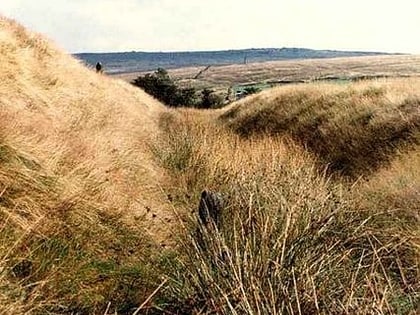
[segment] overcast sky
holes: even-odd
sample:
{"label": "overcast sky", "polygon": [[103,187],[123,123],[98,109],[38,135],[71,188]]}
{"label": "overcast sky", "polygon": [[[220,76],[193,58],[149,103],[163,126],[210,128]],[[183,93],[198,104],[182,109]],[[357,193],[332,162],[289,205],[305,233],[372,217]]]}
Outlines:
{"label": "overcast sky", "polygon": [[330,49],[420,53],[420,0],[165,0],[0,0],[0,14],[14,18],[31,29],[45,34],[69,52],[153,51],[212,50],[224,49],[284,47],[301,47],[319,49]]}

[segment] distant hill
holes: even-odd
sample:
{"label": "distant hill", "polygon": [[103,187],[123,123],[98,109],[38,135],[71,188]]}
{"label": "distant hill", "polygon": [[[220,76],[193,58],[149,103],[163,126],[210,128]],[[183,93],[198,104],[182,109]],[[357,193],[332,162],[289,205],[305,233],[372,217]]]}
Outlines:
{"label": "distant hill", "polygon": [[349,51],[323,50],[317,50],[302,48],[265,48],[261,49],[253,49],[233,50],[190,52],[134,52],[108,53],[85,53],[75,54],[75,56],[90,65],[95,65],[98,61],[102,62],[105,67],[106,72],[112,74],[154,70],[160,67],[171,69],[190,66],[217,65],[237,64],[279,60],[298,59],[321,58],[349,57],[358,56],[387,55],[387,53],[375,52]]}

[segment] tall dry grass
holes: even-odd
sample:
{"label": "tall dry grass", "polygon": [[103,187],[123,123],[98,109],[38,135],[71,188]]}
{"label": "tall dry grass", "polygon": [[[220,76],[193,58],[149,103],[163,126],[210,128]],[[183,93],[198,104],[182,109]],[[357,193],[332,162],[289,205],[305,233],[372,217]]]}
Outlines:
{"label": "tall dry grass", "polygon": [[418,92],[419,79],[407,79],[405,80],[381,80],[341,86],[337,85],[317,84],[276,89],[262,93],[257,96],[231,106],[221,117],[235,132],[245,136],[252,134],[271,134],[286,135],[292,138],[317,156],[322,166],[327,165],[332,172],[339,172],[344,175],[356,177],[378,168],[398,151],[408,145],[419,143],[420,117],[420,96]]}
{"label": "tall dry grass", "polygon": [[[176,208],[182,213],[194,213],[185,226],[191,233],[182,241],[181,250],[182,254],[174,268],[172,286],[167,289],[166,297],[171,303],[168,309],[177,313],[216,314],[414,314],[420,310],[420,224],[417,208],[419,181],[418,172],[413,174],[409,170],[418,166],[418,159],[412,160],[413,152],[407,153],[405,161],[410,160],[411,167],[395,160],[394,167],[406,167],[396,172],[384,165],[370,181],[348,182],[330,178],[325,170],[320,170],[317,156],[307,151],[288,137],[261,135],[251,135],[244,137],[211,122],[209,115],[190,110],[163,115],[162,120],[166,130],[155,153],[174,179],[166,188]],[[219,232],[209,231],[204,227],[198,235],[196,230],[198,198],[204,188],[222,193],[226,204],[223,216],[224,225]],[[378,185],[377,181],[383,180],[382,173],[388,173],[390,180],[398,181],[397,177],[406,179],[405,188],[411,187],[411,195],[405,195],[405,207],[396,208],[389,200],[397,190],[390,186],[388,191],[383,189],[387,184]],[[204,234],[204,240],[196,236]]]}
{"label": "tall dry grass", "polygon": [[[233,106],[222,114],[228,122],[218,119],[220,112],[169,111],[139,90],[86,69],[39,36],[4,18],[0,18],[0,81],[0,271],[0,314],[102,314],[106,313],[253,314],[413,314],[419,311],[420,280],[419,255],[420,244],[418,206],[418,115],[416,81],[396,81],[372,86],[290,88],[260,95]],[[204,188],[220,192],[226,202],[221,231],[199,231],[205,239],[198,240],[195,214],[200,193]],[[351,154],[346,164],[350,175],[364,174],[358,181],[329,178],[328,165],[339,159],[341,151]],[[174,251],[164,251],[158,244],[169,241],[180,245]],[[376,161],[370,152],[379,152]],[[172,211],[178,214],[179,222],[175,220]],[[363,144],[369,154],[363,155]]]}
{"label": "tall dry grass", "polygon": [[64,199],[68,188],[61,185],[59,176],[49,175],[39,166],[16,150],[2,143],[0,147],[1,154],[0,179],[2,190],[0,200],[0,264],[1,268],[0,281],[2,289],[0,295],[0,314],[67,314],[76,313],[93,314],[102,313],[110,302],[110,309],[123,312],[139,305],[142,299],[147,297],[160,282],[159,272],[155,272],[160,258],[152,251],[154,246],[141,223],[128,225],[113,210],[102,207],[87,199],[88,194]]}
{"label": "tall dry grass", "polygon": [[0,175],[0,314],[103,314],[107,308],[110,313],[117,311],[122,314],[133,312],[161,284],[160,256],[158,243],[170,233],[169,223],[163,224],[153,218],[151,211],[163,221],[171,213],[162,200],[159,184],[162,179],[160,170],[152,159],[148,146],[157,128],[157,116],[165,110],[162,105],[138,89],[95,73],[55,47],[40,35],[32,33],[13,21],[0,17]]}

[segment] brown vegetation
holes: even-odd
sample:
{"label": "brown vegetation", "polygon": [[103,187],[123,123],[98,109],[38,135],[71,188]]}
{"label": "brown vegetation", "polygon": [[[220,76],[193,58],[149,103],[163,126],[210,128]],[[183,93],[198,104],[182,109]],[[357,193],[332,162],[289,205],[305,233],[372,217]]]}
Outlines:
{"label": "brown vegetation", "polygon": [[[347,78],[365,76],[388,76],[392,77],[405,76],[418,76],[420,71],[420,56],[414,55],[396,55],[394,56],[376,56],[322,59],[302,60],[289,60],[255,63],[221,66],[213,66],[196,78],[197,73],[204,69],[204,67],[189,67],[171,70],[168,71],[170,75],[176,82],[182,86],[190,86],[199,89],[210,87],[218,91],[221,90],[224,92],[231,86],[243,84],[284,81],[306,81],[315,79],[332,77]],[[140,74],[137,73],[116,74],[116,77],[121,78],[127,81],[131,81]]]}
{"label": "brown vegetation", "polygon": [[[158,185],[163,179],[147,148],[157,128],[157,117],[165,108],[140,90],[84,68],[74,59],[58,50],[40,36],[29,32],[15,22],[0,18],[0,120],[0,296],[0,314],[39,313],[100,313],[111,301],[111,310],[132,306],[152,291],[160,276],[147,269],[153,265],[152,238],[158,242],[169,237],[170,229],[164,219],[172,214],[159,199],[161,193]],[[157,215],[162,224],[156,224],[151,214]]]}
{"label": "brown vegetation", "polygon": [[[412,314],[419,310],[420,274],[419,266],[420,224],[418,213],[420,178],[418,172],[412,172],[418,165],[418,149],[414,147],[396,159],[393,155],[391,165],[383,164],[375,174],[355,182],[341,181],[339,177],[333,180],[320,171],[316,158],[288,137],[277,135],[237,135],[221,126],[217,127],[207,115],[192,111],[183,111],[179,117],[165,115],[165,126],[170,126],[167,135],[165,155],[159,157],[173,174],[174,182],[168,187],[178,211],[184,213],[196,207],[200,191],[204,186],[225,196],[227,204],[223,218],[224,225],[218,234],[210,233],[205,241],[197,240],[195,230],[182,242],[185,256],[182,260],[182,272],[175,275],[180,286],[171,287],[176,311],[211,314]],[[245,101],[236,105],[245,111],[251,104]]]}
{"label": "brown vegetation", "polygon": [[276,134],[289,136],[316,155],[323,167],[327,166],[330,171],[338,171],[345,175],[360,176],[381,166],[392,157],[396,151],[412,144],[420,144],[420,95],[414,87],[420,86],[420,79],[406,79],[404,80],[380,80],[343,86],[322,84],[316,84],[271,90],[232,106],[221,116],[234,131],[242,135],[257,134]]}
{"label": "brown vegetation", "polygon": [[[131,314],[135,313],[214,314],[414,314],[420,311],[420,209],[419,106],[418,79],[385,80],[341,86],[324,84],[286,87],[267,91],[217,111],[169,110],[138,89],[86,69],[38,36],[28,32],[14,22],[0,18],[1,81],[0,97],[0,314]],[[201,238],[197,239],[197,210],[202,189],[218,192],[223,199],[224,209],[220,231],[200,231]]]}

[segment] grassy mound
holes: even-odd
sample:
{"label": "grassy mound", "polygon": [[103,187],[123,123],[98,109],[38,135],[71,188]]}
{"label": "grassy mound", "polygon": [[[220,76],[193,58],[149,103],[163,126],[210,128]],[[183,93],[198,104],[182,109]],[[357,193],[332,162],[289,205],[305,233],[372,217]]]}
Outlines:
{"label": "grassy mound", "polygon": [[114,81],[83,67],[75,60],[38,35],[27,31],[15,22],[0,17],[0,81],[0,222],[0,313],[5,314],[82,314],[103,313],[108,306],[110,313],[117,309],[121,314],[144,301],[160,282],[159,272],[152,272],[159,264],[154,244],[165,238],[170,228],[152,218],[150,211],[163,219],[169,213],[161,201],[158,184],[161,180],[161,173],[153,161],[147,148],[157,128],[157,117],[164,107],[141,91],[122,82]]}
{"label": "grassy mound", "polygon": [[[175,280],[166,292],[166,299],[171,302],[168,309],[174,313],[213,314],[413,314],[420,309],[420,218],[418,214],[420,178],[418,171],[418,150],[402,154],[389,165],[380,167],[369,180],[349,184],[330,179],[326,174],[318,172],[317,157],[283,137],[262,135],[244,137],[213,123],[214,113],[203,114],[196,111],[186,111],[163,115],[162,120],[166,130],[155,152],[162,164],[173,176],[174,180],[166,188],[176,209],[181,213],[195,212],[186,228],[192,232],[182,242],[180,257],[172,276]],[[204,188],[221,193],[225,201],[222,229],[218,230],[202,228],[198,235],[196,213],[198,197]]]}
{"label": "grassy mound", "polygon": [[420,94],[415,90],[420,84],[418,79],[411,80],[383,81],[354,84],[347,86],[317,85],[275,89],[233,105],[220,117],[236,132],[245,136],[252,134],[276,134],[289,136],[316,155],[323,166],[328,165],[329,170],[351,176],[358,176],[375,170],[391,158],[400,149],[420,142]]}

